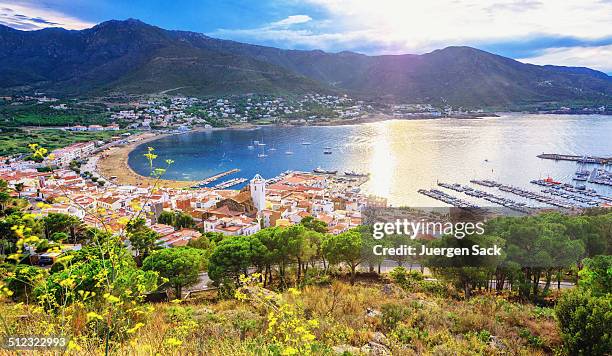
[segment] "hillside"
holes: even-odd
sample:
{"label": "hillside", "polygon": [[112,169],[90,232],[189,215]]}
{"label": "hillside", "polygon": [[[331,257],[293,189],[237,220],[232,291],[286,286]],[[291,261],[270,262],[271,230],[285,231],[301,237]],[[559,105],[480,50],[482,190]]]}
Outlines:
{"label": "hillside", "polygon": [[455,105],[491,105],[506,106],[553,101],[586,101],[598,103],[612,103],[612,78],[603,73],[586,68],[531,65],[469,47],[450,47],[421,55],[400,55],[368,56],[351,52],[329,53],[321,51],[286,50],[217,39],[191,32],[166,30],[133,19],[122,21],[107,21],[87,30],[71,31],[56,28],[28,32],[0,26],[0,92],[7,93],[41,90],[55,95],[91,95],[114,91],[133,93],[152,93],[180,87],[180,92],[191,95],[258,93],[301,93],[311,91],[326,91],[347,92],[356,96],[385,98],[416,102],[449,103]]}
{"label": "hillside", "polygon": [[19,31],[0,25],[0,80],[4,90],[40,90],[54,94],[74,95],[95,94],[110,91],[123,91],[129,93],[151,93],[178,87],[186,87],[182,91],[193,94],[220,94],[257,91],[268,92],[295,92],[321,90],[321,86],[313,81],[276,66],[244,56],[195,47],[173,38],[168,31],[133,20],[104,22],[92,28],[81,31],[69,31],[61,29],[48,29],[29,32]]}

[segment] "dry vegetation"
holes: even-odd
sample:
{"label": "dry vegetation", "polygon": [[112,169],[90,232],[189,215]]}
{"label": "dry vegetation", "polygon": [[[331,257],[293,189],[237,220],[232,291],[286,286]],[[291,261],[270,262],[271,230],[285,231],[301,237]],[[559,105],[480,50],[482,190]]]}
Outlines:
{"label": "dry vegetation", "polygon": [[[401,288],[395,284],[382,281],[378,283],[357,283],[354,287],[336,280],[329,285],[307,286],[298,293],[285,292],[282,297],[289,303],[299,306],[305,318],[318,320],[318,326],[313,329],[315,354],[338,354],[344,351],[353,354],[435,355],[510,354],[518,355],[551,354],[561,346],[559,332],[551,309],[515,303],[498,296],[479,295],[468,301],[421,292],[416,288]],[[156,310],[142,320],[144,324],[129,341],[112,344],[111,354],[132,355],[164,354],[168,355],[203,354],[212,355],[281,354],[268,333],[268,321],[265,313],[251,302],[233,299],[217,301],[213,299],[202,298],[177,304],[172,303],[152,304]],[[4,315],[12,334],[47,334],[53,330],[53,319],[41,311],[21,304],[2,304],[0,312]],[[104,351],[100,345],[85,338],[77,340],[81,350],[71,350],[70,354],[98,354]],[[75,336],[82,333],[86,318],[75,310],[72,325]]]}

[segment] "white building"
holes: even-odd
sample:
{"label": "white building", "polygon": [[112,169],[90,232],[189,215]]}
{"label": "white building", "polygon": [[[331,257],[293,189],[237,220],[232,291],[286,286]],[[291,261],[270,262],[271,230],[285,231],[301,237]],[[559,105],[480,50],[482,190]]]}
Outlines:
{"label": "white building", "polygon": [[258,214],[264,209],[266,208],[266,180],[262,178],[259,174],[256,174],[250,182],[250,189],[251,197],[253,201],[254,205],[258,212]]}

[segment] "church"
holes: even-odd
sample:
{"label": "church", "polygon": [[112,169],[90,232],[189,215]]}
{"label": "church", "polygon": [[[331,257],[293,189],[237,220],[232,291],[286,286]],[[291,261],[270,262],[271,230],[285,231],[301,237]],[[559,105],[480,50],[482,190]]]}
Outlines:
{"label": "church", "polygon": [[231,211],[241,213],[248,216],[257,217],[266,206],[266,180],[262,178],[259,174],[256,174],[249,184],[249,185],[242,189],[237,195],[221,200],[216,205],[217,208],[227,207]]}

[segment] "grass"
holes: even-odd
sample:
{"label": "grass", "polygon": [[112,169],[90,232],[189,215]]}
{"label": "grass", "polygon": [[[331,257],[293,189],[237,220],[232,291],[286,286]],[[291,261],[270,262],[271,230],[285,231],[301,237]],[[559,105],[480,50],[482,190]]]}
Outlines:
{"label": "grass", "polygon": [[98,140],[105,141],[126,131],[110,131],[88,132],[73,132],[56,129],[45,129],[41,130],[20,130],[4,131],[0,132],[0,156],[4,156],[23,153],[29,153],[28,144],[35,142],[51,151],[58,148],[64,147],[77,142],[96,141]]}
{"label": "grass", "polygon": [[[286,292],[283,297],[301,307],[307,319],[316,319],[320,325],[314,330],[316,354],[334,354],[334,347],[351,348],[354,352],[377,337],[393,355],[460,355],[519,354],[528,355],[551,354],[560,347],[559,331],[552,314],[533,306],[511,302],[498,296],[480,295],[468,301],[434,295],[406,288],[384,286],[386,280],[375,283],[358,283],[354,287],[337,280],[327,286],[305,286],[299,295]],[[262,355],[277,354],[275,346],[267,332],[267,319],[265,313],[249,303],[233,300],[200,299],[183,302],[179,305],[172,303],[153,304],[155,311],[144,321],[145,325],[131,339],[112,345],[112,354],[146,355],[158,353],[166,355],[204,354],[211,355]],[[1,304],[0,312],[6,320],[8,329],[12,334],[48,334],[54,331],[53,318],[22,304]],[[97,354],[103,352],[99,342],[91,339],[80,339],[84,326],[77,311],[72,318],[72,331],[82,350],[78,353]],[[172,346],[166,341],[175,338],[181,344]],[[374,311],[368,316],[366,310]]]}

